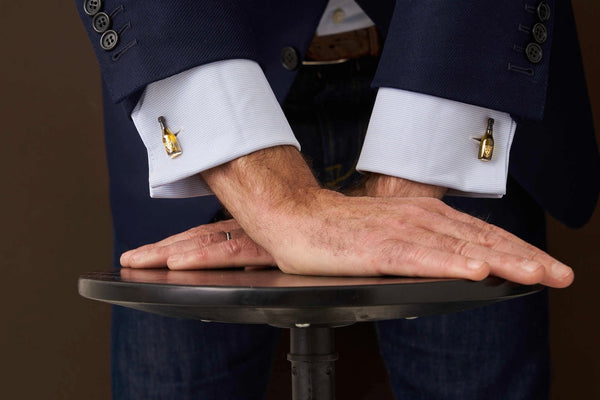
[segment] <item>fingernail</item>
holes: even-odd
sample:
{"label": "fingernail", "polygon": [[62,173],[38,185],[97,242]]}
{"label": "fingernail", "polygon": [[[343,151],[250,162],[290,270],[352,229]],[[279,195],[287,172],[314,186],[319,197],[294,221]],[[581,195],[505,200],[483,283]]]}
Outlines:
{"label": "fingernail", "polygon": [[528,260],[524,260],[521,264],[521,268],[528,272],[532,273],[538,271],[541,266],[542,265],[534,261]]}
{"label": "fingernail", "polygon": [[467,266],[469,269],[476,270],[483,268],[485,266],[486,262],[484,261],[472,259],[469,259],[467,262]]}
{"label": "fingernail", "polygon": [[559,262],[556,262],[552,265],[551,269],[551,273],[554,278],[559,279],[563,279],[567,277],[573,273],[572,269],[569,267]]}

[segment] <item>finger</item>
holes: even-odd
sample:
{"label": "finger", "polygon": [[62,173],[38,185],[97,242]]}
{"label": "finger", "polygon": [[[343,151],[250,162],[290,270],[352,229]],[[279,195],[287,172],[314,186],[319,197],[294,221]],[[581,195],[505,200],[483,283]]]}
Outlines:
{"label": "finger", "polygon": [[[169,243],[162,246],[146,246],[137,250],[129,258],[129,267],[134,268],[161,268],[167,266],[167,260],[170,256],[204,248],[205,247],[228,240],[227,234],[223,231],[217,231],[209,233],[196,233],[191,238]],[[239,238],[247,236],[243,230],[240,228],[230,232],[230,236]]]}
{"label": "finger", "polygon": [[168,267],[173,270],[192,269],[215,268],[247,266],[256,265],[275,265],[274,259],[268,252],[258,245],[248,237],[243,237],[222,242],[201,248],[199,248],[183,253],[175,254],[168,258],[167,263]]}
{"label": "finger", "polygon": [[[497,274],[513,281],[515,277],[508,277],[507,274],[518,273],[519,270],[529,270],[534,277],[537,273],[537,264],[543,267],[543,273],[539,282],[547,286],[560,288],[569,286],[573,282],[574,274],[572,269],[541,250],[510,233],[492,225],[483,223],[474,237],[464,236],[483,247],[478,249],[481,252],[490,249],[496,252],[493,254],[504,253],[518,257],[512,261],[504,257],[496,260],[494,269]],[[514,280],[520,283],[527,283],[526,281]]]}
{"label": "finger", "polygon": [[139,250],[132,255],[129,260],[129,267],[134,268],[158,268],[167,266],[167,259],[171,256],[203,248],[227,240],[226,235],[222,232],[216,232],[194,236],[190,239],[180,241],[161,246],[148,247],[144,249]]}
{"label": "finger", "polygon": [[[441,232],[458,239],[464,239],[464,242],[456,242],[446,249],[453,248],[465,255],[485,260],[491,264],[493,274],[519,283],[540,283],[552,287],[567,287],[573,282],[574,274],[571,268],[561,263],[546,253],[505,230],[468,215],[445,206],[436,209],[449,220],[430,219],[424,218],[420,219],[422,225],[433,231]],[[543,268],[542,274],[538,282],[533,278],[540,275],[539,266]],[[463,247],[465,242],[479,246],[469,246]],[[486,249],[495,250],[488,253]],[[515,257],[508,257],[504,255],[511,255]]]}
{"label": "finger", "polygon": [[453,278],[459,278],[480,281],[489,275],[490,267],[485,261],[473,259],[465,256],[425,246],[422,243],[418,244],[396,240],[387,239],[381,249],[382,259],[376,269],[383,275],[396,275],[420,277]]}
{"label": "finger", "polygon": [[120,262],[123,267],[127,267],[131,266],[131,261],[133,256],[138,253],[148,251],[158,247],[166,246],[178,242],[192,239],[196,236],[219,232],[230,231],[239,229],[239,224],[235,220],[231,219],[232,220],[220,221],[215,223],[202,225],[189,229],[185,231],[168,237],[160,241],[142,246],[126,252],[121,255]]}
{"label": "finger", "polygon": [[441,235],[437,233],[426,230],[420,230],[407,237],[408,241],[416,245],[425,243],[429,246],[441,251],[458,254],[472,259],[484,261],[490,266],[490,274],[496,276],[515,282],[528,285],[540,283],[545,280],[545,270],[544,266],[536,261],[490,249],[465,240],[446,235]]}

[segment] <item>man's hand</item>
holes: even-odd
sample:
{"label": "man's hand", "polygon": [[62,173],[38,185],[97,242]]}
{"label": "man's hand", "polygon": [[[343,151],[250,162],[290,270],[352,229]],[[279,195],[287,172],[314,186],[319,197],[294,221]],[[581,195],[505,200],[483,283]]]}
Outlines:
{"label": "man's hand", "polygon": [[[443,191],[420,193],[388,191],[389,185],[382,186],[391,197],[351,197],[320,188],[297,151],[289,147],[275,147],[251,154],[205,172],[203,177],[235,218],[240,228],[232,221],[202,227],[124,254],[121,261],[124,266],[139,267],[164,266],[165,260],[171,269],[199,268],[232,265],[245,265],[244,260],[257,260],[266,265],[275,264],[286,273],[332,275],[391,275],[464,278],[478,280],[492,274],[520,283],[531,284],[540,282],[552,287],[566,287],[573,281],[573,271],[538,249],[526,243],[508,232],[450,208],[437,199],[422,197],[399,198],[395,196],[410,195],[441,196]],[[222,262],[203,263],[211,246],[221,246]],[[365,192],[376,193],[383,188],[380,184],[370,186],[367,180]],[[233,239],[226,242],[224,231],[231,231]]]}
{"label": "man's hand", "polygon": [[[277,266],[272,256],[250,238],[234,219],[215,223],[202,225],[169,237],[161,241],[124,253],[121,259],[122,265],[126,267],[143,268],[162,268],[166,265],[173,269],[189,269],[264,266]],[[353,196],[392,197],[432,197],[441,199],[447,190],[441,187],[424,184],[404,179],[374,173],[368,175],[360,184],[350,189],[346,194]],[[190,252],[185,258],[190,260],[183,264],[177,263],[179,255]],[[229,232],[233,241],[229,243],[225,232]]]}
{"label": "man's hand", "polygon": [[[143,246],[125,253],[121,257],[121,266],[136,268],[163,268],[167,266],[172,269],[193,269],[239,267],[270,266],[277,266],[273,257],[247,235],[234,219],[199,226],[169,237],[161,241]],[[227,240],[225,232],[229,232],[232,240]]]}
{"label": "man's hand", "polygon": [[[189,269],[264,266],[277,266],[273,257],[251,239],[234,219],[215,223],[202,225],[169,237],[163,240],[125,253],[120,260],[124,267],[144,268],[162,268],[166,265],[173,269]],[[441,187],[424,184],[404,179],[378,174],[369,174],[359,185],[352,188],[347,194],[353,196],[392,197],[432,197],[441,199],[447,190]],[[182,264],[176,262],[181,254],[188,253],[187,262]],[[233,241],[229,243],[225,232],[229,232]]]}

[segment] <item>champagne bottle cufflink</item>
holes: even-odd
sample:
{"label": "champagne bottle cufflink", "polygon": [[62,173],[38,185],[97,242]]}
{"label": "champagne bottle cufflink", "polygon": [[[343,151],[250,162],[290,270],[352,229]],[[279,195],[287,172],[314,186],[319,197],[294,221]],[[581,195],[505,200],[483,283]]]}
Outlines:
{"label": "champagne bottle cufflink", "polygon": [[479,146],[478,159],[484,161],[489,161],[492,159],[494,147],[493,131],[494,119],[488,117],[488,122],[486,131],[482,137],[474,139],[480,142]]}
{"label": "champagne bottle cufflink", "polygon": [[167,153],[171,158],[175,158],[182,154],[182,149],[177,137],[178,132],[174,133],[166,126],[165,117],[161,116],[157,118],[160,125],[162,140],[163,145]]}

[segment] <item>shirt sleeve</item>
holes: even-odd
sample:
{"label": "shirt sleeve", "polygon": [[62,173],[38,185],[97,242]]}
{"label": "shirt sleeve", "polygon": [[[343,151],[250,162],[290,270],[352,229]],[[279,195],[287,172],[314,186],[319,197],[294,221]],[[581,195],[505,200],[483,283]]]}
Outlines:
{"label": "shirt sleeve", "polygon": [[[362,151],[357,166],[358,171],[379,173],[449,188],[448,195],[497,198],[505,195],[510,148],[516,127],[516,123],[509,114],[424,94],[393,88],[381,87],[378,92]],[[475,140],[485,133],[488,117],[495,120],[493,129],[494,147],[492,160],[485,162],[477,158],[480,141]]]}
{"label": "shirt sleeve", "polygon": [[[133,121],[147,149],[148,156],[150,197],[159,198],[181,198],[208,195],[213,193],[198,173],[258,150],[279,145],[290,145],[300,147],[260,66],[252,60],[235,59],[215,62],[196,67],[159,81],[149,84],[131,114]],[[175,133],[182,149],[182,155],[171,159],[163,145],[158,116],[163,116],[170,130]]]}

